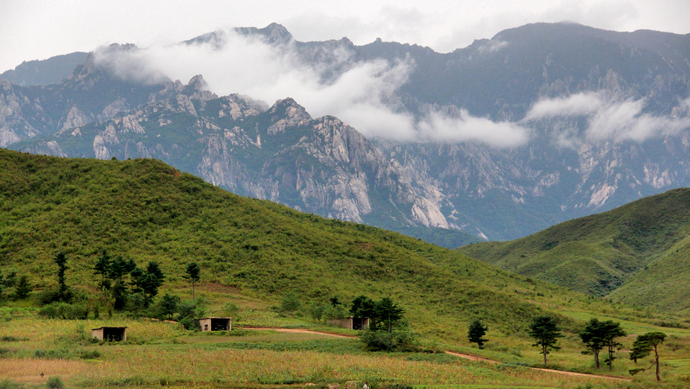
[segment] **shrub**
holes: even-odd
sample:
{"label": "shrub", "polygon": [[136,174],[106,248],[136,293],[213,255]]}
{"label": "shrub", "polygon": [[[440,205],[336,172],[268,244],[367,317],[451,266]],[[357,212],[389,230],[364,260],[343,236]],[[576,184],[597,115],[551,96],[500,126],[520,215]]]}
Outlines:
{"label": "shrub", "polygon": [[61,389],[65,387],[64,383],[63,382],[60,377],[61,376],[52,376],[50,377],[49,377],[46,383],[46,387],[53,389]]}
{"label": "shrub", "polygon": [[415,351],[417,350],[416,339],[417,335],[411,331],[405,330],[396,330],[391,332],[380,330],[369,330],[364,331],[360,336],[360,339],[364,342],[368,351],[399,351],[404,352]]}
{"label": "shrub", "polygon": [[80,358],[85,359],[95,359],[101,357],[101,355],[99,351],[98,350],[95,350],[91,351],[82,351],[80,354]]}
{"label": "shrub", "polygon": [[21,384],[9,379],[3,379],[5,380],[0,380],[0,389],[21,389],[25,387],[23,384]]}
{"label": "shrub", "polygon": [[281,304],[280,309],[284,312],[288,313],[289,312],[293,312],[297,310],[301,307],[301,304],[298,298],[292,294],[288,294],[281,300]]}
{"label": "shrub", "polygon": [[52,319],[59,319],[74,320],[79,319],[84,320],[88,318],[89,308],[81,304],[71,304],[58,302],[54,302],[41,308],[38,313],[41,316]]}

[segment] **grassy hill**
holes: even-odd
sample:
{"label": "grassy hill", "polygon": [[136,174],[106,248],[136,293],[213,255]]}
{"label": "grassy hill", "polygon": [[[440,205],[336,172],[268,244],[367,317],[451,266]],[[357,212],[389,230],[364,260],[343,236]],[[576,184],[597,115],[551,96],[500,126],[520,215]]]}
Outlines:
{"label": "grassy hill", "polygon": [[[509,364],[487,364],[461,360],[447,355],[423,353],[378,354],[365,352],[358,340],[244,330],[218,336],[203,336],[163,322],[153,322],[118,314],[85,320],[53,320],[36,317],[36,300],[1,303],[0,310],[0,376],[27,383],[44,383],[49,376],[60,375],[71,385],[89,387],[177,385],[181,387],[222,386],[248,387],[337,383],[350,381],[430,385],[478,385],[482,387],[573,387],[598,380],[586,377],[567,377],[529,370],[524,366],[541,360],[525,331],[533,316],[546,313],[558,316],[566,336],[558,342],[563,348],[549,359],[560,368],[592,373],[591,357],[584,355],[576,333],[590,317],[620,320],[631,335],[623,343],[629,348],[636,334],[659,329],[672,335],[666,356],[670,364],[665,373],[674,380],[681,379],[690,354],[690,331],[683,328],[659,328],[659,320],[677,320],[637,310],[504,271],[453,251],[386,230],[304,214],[278,204],[236,196],[155,160],[107,161],[36,156],[0,149],[0,265],[4,275],[13,270],[29,277],[37,292],[57,286],[55,254],[61,251],[68,256],[67,285],[87,295],[96,295],[97,290],[93,267],[101,250],[133,260],[141,266],[155,259],[167,276],[162,292],[189,298],[191,285],[182,276],[187,263],[198,262],[203,274],[195,293],[209,302],[209,315],[225,314],[227,305],[238,305],[233,325],[297,327],[331,331],[355,335],[355,331],[331,329],[309,319],[305,310],[283,316],[271,308],[289,293],[296,295],[304,306],[336,296],[347,302],[363,293],[375,299],[389,296],[407,311],[405,317],[425,348],[473,353]],[[102,345],[90,343],[88,329],[106,325],[125,325],[131,332],[125,345]],[[489,326],[489,342],[483,351],[471,346],[466,338],[468,324],[477,317]],[[612,375],[626,375],[633,364],[622,357]],[[13,382],[0,381],[2,387],[15,387]]]}
{"label": "grassy hill", "polygon": [[[205,281],[249,291],[256,296],[277,301],[283,295],[294,293],[305,303],[325,300],[336,295],[346,302],[363,293],[375,298],[390,296],[408,308],[408,318],[425,332],[451,333],[464,331],[464,322],[480,317],[508,331],[523,329],[530,317],[544,312],[543,302],[526,302],[524,296],[544,295],[544,301],[572,299],[565,290],[504,272],[455,252],[395,233],[366,226],[304,214],[274,203],[236,196],[155,160],[107,161],[53,158],[0,150],[0,262],[4,269],[14,269],[20,274],[30,275],[36,288],[43,289],[55,286],[57,266],[52,262],[56,252],[63,251],[69,259],[68,284],[94,289],[97,281],[92,269],[101,250],[133,259],[140,265],[154,260],[160,263],[170,285],[188,285],[182,277],[186,265],[192,261],[200,263]],[[586,296],[576,296],[585,304]]]}
{"label": "grassy hill", "polygon": [[567,287],[574,290],[599,296],[609,295],[612,299],[641,306],[652,306],[675,311],[682,311],[690,308],[690,298],[687,292],[690,288],[690,265],[688,261],[690,225],[690,189],[682,188],[639,200],[608,212],[568,221],[521,239],[507,242],[491,242],[468,245],[457,250],[470,256],[511,271]]}

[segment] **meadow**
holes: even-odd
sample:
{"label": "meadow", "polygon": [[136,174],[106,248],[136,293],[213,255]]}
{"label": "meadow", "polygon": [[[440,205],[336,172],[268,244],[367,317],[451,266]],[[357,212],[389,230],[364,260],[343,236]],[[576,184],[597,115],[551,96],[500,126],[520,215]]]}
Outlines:
{"label": "meadow", "polygon": [[[245,327],[282,327],[308,329],[342,335],[356,336],[357,331],[335,328],[297,316],[286,316],[268,309],[269,303],[237,293],[220,293],[216,284],[202,284],[197,293],[209,302],[211,315],[222,314],[225,305],[230,302],[239,308],[231,332],[203,333],[181,329],[181,325],[143,318],[135,319],[117,315],[99,320],[55,320],[36,317],[37,309],[11,303],[0,309],[0,374],[5,380],[0,387],[44,387],[48,378],[58,376],[69,387],[153,387],[164,386],[187,387],[293,387],[338,385],[342,388],[361,387],[365,382],[372,388],[395,387],[457,388],[683,388],[690,384],[690,330],[681,328],[665,328],[637,321],[620,321],[630,335],[621,341],[626,346],[619,353],[613,371],[594,369],[591,355],[581,355],[583,348],[576,334],[566,332],[560,343],[562,349],[549,354],[549,368],[583,373],[602,374],[625,378],[620,380],[564,375],[534,370],[529,367],[540,367],[541,356],[528,337],[508,335],[490,329],[487,336],[490,340],[482,351],[466,341],[440,341],[429,335],[419,338],[420,352],[402,353],[367,352],[358,338],[339,338],[313,333],[284,333],[271,330],[242,329]],[[661,347],[663,383],[657,385],[651,371],[630,378],[628,369],[649,365],[649,358],[636,364],[626,358],[636,333],[663,330],[670,336]],[[92,341],[90,329],[105,326],[127,326],[128,340],[121,343]],[[494,360],[498,363],[472,361],[443,353],[444,349]],[[563,313],[577,320],[586,320],[592,315],[578,310]]]}

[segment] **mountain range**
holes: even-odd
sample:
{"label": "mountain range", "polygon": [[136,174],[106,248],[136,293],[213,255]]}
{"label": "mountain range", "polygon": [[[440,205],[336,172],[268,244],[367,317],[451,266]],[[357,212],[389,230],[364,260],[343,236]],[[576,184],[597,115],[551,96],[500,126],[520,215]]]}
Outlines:
{"label": "mountain range", "polygon": [[300,102],[285,96],[271,105],[239,94],[217,96],[199,75],[186,85],[163,76],[143,81],[117,67],[118,59],[135,57],[145,51],[128,44],[101,48],[58,83],[31,86],[27,80],[0,81],[0,146],[29,152],[72,157],[119,158],[154,157],[236,193],[279,202],[303,211],[397,230],[451,247],[482,239],[498,240],[520,238],[562,221],[611,209],[645,196],[688,185],[690,160],[690,36],[648,31],[623,33],[599,30],[575,24],[532,24],[509,30],[450,53],[437,53],[426,47],[379,41],[360,47],[345,39],[321,42],[297,42],[282,25],[213,32],[179,44],[221,50],[237,37],[257,41],[277,52],[289,52],[300,65],[315,70],[323,87],[339,82],[362,64],[383,63],[390,69],[402,63],[406,72],[377,102],[396,118],[407,117],[413,128],[405,133],[394,121],[387,124],[395,131],[377,132],[365,126],[354,127],[333,116],[312,117]]}

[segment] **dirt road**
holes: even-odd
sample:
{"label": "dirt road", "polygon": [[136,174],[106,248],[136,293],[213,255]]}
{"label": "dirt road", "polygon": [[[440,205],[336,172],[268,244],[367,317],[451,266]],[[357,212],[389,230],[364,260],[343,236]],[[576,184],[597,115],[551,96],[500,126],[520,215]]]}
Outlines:
{"label": "dirt road", "polygon": [[[302,329],[271,328],[255,327],[244,327],[244,329],[253,330],[270,330],[287,333],[307,333],[340,338],[357,338],[357,336],[336,334],[324,332]],[[540,371],[569,376],[576,376],[605,379],[623,381],[631,381],[632,379],[627,377],[623,377],[600,375],[563,371],[550,369],[531,367],[531,369]],[[480,357],[474,355],[448,351],[444,351],[447,354],[471,360],[497,364],[501,362]]]}
{"label": "dirt road", "polygon": [[[564,371],[543,368],[531,367],[531,369],[541,371],[564,375],[571,376],[578,376],[596,378],[608,379],[612,380],[631,381],[632,379],[627,377],[623,377],[600,375],[589,374]],[[475,361],[479,361],[491,363],[502,363],[497,361],[475,356],[470,354],[466,354],[448,351],[445,351],[446,354],[457,356],[463,358],[469,359]]]}

